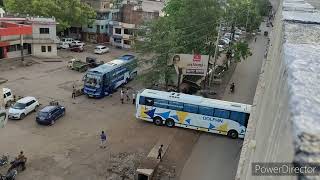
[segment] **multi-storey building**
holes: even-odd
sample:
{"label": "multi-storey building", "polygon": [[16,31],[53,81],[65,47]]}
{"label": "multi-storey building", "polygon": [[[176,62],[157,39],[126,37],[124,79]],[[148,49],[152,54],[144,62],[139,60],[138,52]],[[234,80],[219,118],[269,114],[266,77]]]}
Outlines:
{"label": "multi-storey building", "polygon": [[[57,57],[57,45],[59,41],[56,35],[56,22],[55,18],[29,17],[23,18],[19,18],[5,17],[0,19],[1,26],[0,31],[0,58],[9,58],[20,57],[22,51],[24,55],[29,54],[39,57]],[[23,51],[20,49],[23,48]]]}
{"label": "multi-storey building", "polygon": [[160,1],[139,0],[129,1],[125,2],[120,9],[119,17],[113,19],[109,24],[113,26],[111,41],[111,44],[117,47],[122,48],[130,48],[134,42],[133,38],[134,32],[137,27],[141,25],[145,22],[160,17],[158,16],[163,16],[162,10],[164,6],[164,2]]}
{"label": "multi-storey building", "polygon": [[96,11],[97,15],[95,20],[93,24],[91,25],[87,25],[82,27],[83,36],[83,40],[92,42],[96,43],[109,42],[110,36],[112,33],[112,26],[109,25],[109,23],[112,19],[114,15],[118,13],[120,11],[110,2],[113,0],[82,0],[83,2],[88,4],[89,5]]}

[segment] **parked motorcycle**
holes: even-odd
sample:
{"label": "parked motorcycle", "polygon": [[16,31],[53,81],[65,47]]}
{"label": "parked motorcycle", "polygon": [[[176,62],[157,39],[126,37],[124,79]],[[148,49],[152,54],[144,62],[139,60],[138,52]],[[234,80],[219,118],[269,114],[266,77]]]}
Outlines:
{"label": "parked motorcycle", "polygon": [[13,169],[10,171],[5,175],[0,174],[0,180],[15,180],[16,175],[17,177],[18,171],[15,169]]}
{"label": "parked motorcycle", "polygon": [[9,157],[7,155],[3,155],[0,160],[0,167],[8,164],[9,160]]}

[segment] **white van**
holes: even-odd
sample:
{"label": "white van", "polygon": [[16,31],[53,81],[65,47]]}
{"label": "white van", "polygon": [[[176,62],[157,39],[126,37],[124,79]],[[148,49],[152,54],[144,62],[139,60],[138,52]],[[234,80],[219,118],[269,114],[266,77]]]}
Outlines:
{"label": "white van", "polygon": [[10,89],[8,88],[3,88],[3,98],[4,104],[5,106],[9,105],[9,103],[14,101],[14,98],[12,93]]}
{"label": "white van", "polygon": [[69,44],[70,44],[75,40],[72,38],[63,38],[62,37],[61,42],[65,42]]}

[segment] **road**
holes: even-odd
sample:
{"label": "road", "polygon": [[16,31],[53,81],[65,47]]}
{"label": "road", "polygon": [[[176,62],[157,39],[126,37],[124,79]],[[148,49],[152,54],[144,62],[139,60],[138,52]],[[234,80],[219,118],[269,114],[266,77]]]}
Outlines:
{"label": "road", "polygon": [[[215,135],[203,133],[195,145],[192,152],[183,169],[180,178],[182,180],[211,180],[215,179],[224,180],[230,180],[234,179],[236,172],[242,144],[242,140],[236,140],[230,139],[224,136]],[[238,64],[230,82],[234,82],[236,86],[234,95],[229,93],[229,88],[227,88],[223,96],[223,100],[232,101],[243,103],[252,104],[253,101],[261,67],[262,66],[263,58],[266,49],[267,39],[261,35],[259,35],[256,42],[253,41],[250,45],[253,55],[246,60]]]}

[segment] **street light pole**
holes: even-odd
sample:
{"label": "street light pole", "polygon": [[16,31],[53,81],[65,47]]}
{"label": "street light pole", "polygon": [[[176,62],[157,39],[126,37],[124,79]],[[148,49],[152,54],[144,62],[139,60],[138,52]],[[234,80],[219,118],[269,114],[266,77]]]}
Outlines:
{"label": "street light pole", "polygon": [[216,62],[217,58],[218,46],[219,42],[220,34],[222,23],[220,22],[218,31],[218,35],[216,40],[215,49],[213,60],[214,60],[212,71],[209,82],[209,86],[211,86],[211,82],[212,83],[215,70]]}

